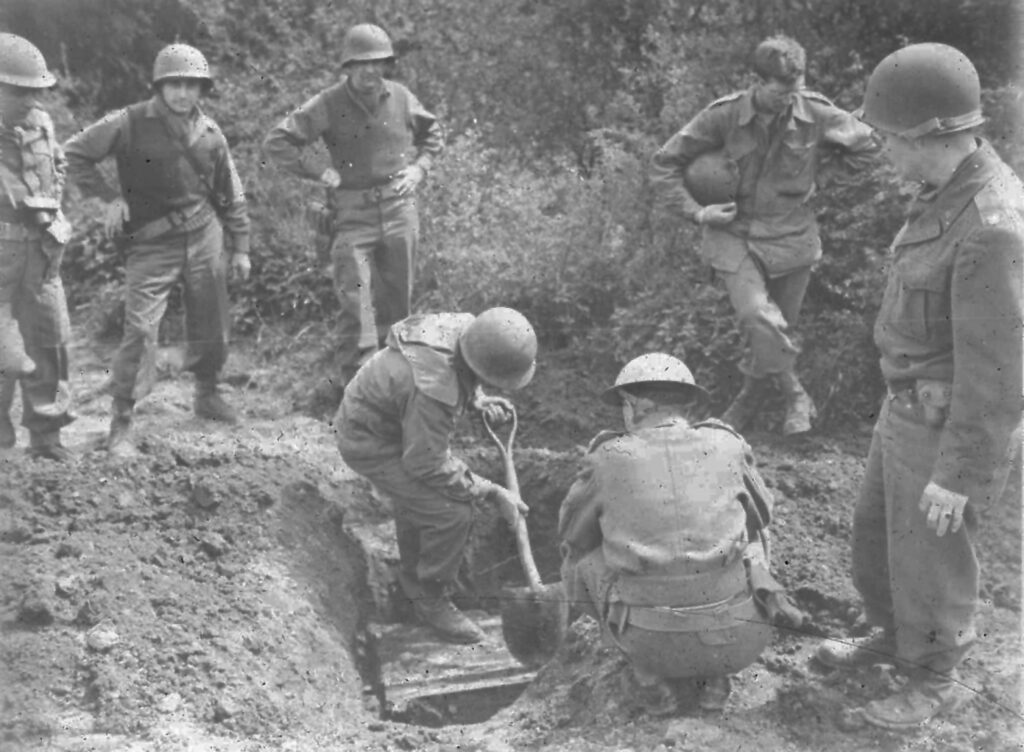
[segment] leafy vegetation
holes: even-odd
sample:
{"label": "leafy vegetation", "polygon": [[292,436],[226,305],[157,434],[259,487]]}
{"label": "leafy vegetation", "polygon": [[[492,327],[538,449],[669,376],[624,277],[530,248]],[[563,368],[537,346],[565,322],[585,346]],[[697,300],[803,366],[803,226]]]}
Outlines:
{"label": "leafy vegetation", "polygon": [[[808,84],[851,110],[858,105],[865,78],[877,60],[906,42],[943,41],[971,55],[982,76],[989,137],[1018,172],[1024,169],[1019,56],[1020,7],[1012,0],[530,0],[510,4],[496,0],[354,0],[343,5],[307,0],[10,0],[0,11],[0,26],[33,38],[62,76],[58,126],[64,133],[108,110],[148,95],[149,67],[158,48],[176,39],[199,45],[215,65],[218,86],[206,107],[224,128],[245,181],[254,223],[253,280],[235,289],[237,326],[248,332],[279,323],[296,327],[329,320],[336,308],[328,277],[310,252],[312,233],[304,221],[304,207],[320,190],[265,166],[258,149],[263,133],[288,111],[337,78],[340,40],[351,23],[372,20],[391,32],[402,59],[397,73],[445,123],[449,145],[422,194],[424,245],[418,264],[417,307],[476,310],[498,303],[518,306],[537,323],[547,348],[568,347],[618,362],[648,349],[665,349],[684,356],[721,405],[733,391],[738,338],[726,298],[696,258],[697,234],[679,221],[653,215],[645,170],[653,150],[710,100],[748,84],[745,60],[758,40],[776,31],[793,35],[808,49]],[[832,422],[868,417],[880,387],[869,329],[878,305],[885,249],[899,224],[906,196],[880,169],[826,188],[816,199],[827,252],[810,287],[802,325],[808,386]],[[109,315],[120,278],[117,250],[99,236],[96,206],[73,206],[77,229],[65,269],[73,301]]]}

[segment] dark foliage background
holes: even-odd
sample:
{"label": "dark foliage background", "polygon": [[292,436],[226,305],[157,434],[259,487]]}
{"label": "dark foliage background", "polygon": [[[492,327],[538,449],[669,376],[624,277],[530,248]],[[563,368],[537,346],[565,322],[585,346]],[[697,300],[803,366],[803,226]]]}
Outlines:
{"label": "dark foliage background", "polygon": [[[314,259],[302,209],[319,191],[265,166],[257,150],[262,136],[282,115],[337,78],[340,41],[350,24],[370,20],[389,30],[401,55],[398,74],[445,123],[449,146],[423,194],[424,246],[418,269],[418,308],[478,310],[497,303],[520,307],[537,325],[547,349],[571,348],[596,362],[622,361],[645,350],[662,349],[684,356],[721,406],[733,391],[737,338],[727,301],[697,259],[694,229],[653,215],[645,171],[651,152],[710,100],[749,83],[746,58],[757,41],[777,31],[796,37],[808,50],[808,84],[850,110],[857,106],[867,74],[880,58],[906,43],[937,40],[957,46],[974,60],[982,77],[989,138],[1020,173],[1023,167],[1021,75],[1021,5],[1013,0],[594,0],[354,0],[344,3],[306,0],[9,0],[0,7],[0,28],[22,34],[40,46],[62,83],[49,104],[64,135],[112,108],[146,97],[152,59],[163,44],[181,40],[202,48],[216,68],[217,88],[205,106],[224,128],[247,186],[254,225],[254,275],[234,291],[240,330],[257,334],[277,325],[298,329],[329,321],[335,306],[327,275]],[[885,249],[898,226],[908,194],[879,169],[827,187],[816,197],[827,253],[813,280],[805,310],[803,371],[829,425],[870,417],[881,390],[869,331],[880,293]],[[77,230],[64,270],[72,301],[98,334],[116,332],[121,267],[115,249],[99,237],[96,206],[70,197]]]}

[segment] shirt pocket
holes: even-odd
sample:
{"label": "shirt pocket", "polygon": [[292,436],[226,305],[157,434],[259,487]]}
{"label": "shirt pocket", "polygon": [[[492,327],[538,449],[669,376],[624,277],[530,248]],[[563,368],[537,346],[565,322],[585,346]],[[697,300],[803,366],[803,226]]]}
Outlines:
{"label": "shirt pocket", "polygon": [[894,270],[895,297],[892,306],[891,325],[906,336],[919,341],[933,342],[951,339],[951,325],[949,305],[949,269],[922,263],[913,263],[917,260],[912,257],[899,260]]}
{"label": "shirt pocket", "polygon": [[778,155],[778,174],[780,179],[778,187],[779,192],[785,194],[804,194],[810,189],[814,179],[815,169],[815,143],[806,141],[802,136],[785,139],[780,145]]}

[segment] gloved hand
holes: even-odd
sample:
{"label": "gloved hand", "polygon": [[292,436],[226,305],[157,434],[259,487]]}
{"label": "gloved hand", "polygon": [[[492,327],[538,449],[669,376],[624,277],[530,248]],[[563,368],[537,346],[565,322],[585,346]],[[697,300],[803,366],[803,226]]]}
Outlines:
{"label": "gloved hand", "polygon": [[945,489],[933,482],[929,482],[923,492],[919,505],[920,511],[927,513],[926,522],[929,528],[934,529],[938,537],[944,536],[947,530],[951,533],[956,533],[962,525],[964,511],[969,497]]}
{"label": "gloved hand", "polygon": [[129,208],[125,200],[119,197],[115,199],[109,204],[104,212],[103,223],[103,233],[105,238],[109,239],[114,237],[120,233],[130,218],[130,213]]}
{"label": "gloved hand", "polygon": [[737,211],[737,206],[735,202],[721,204],[713,204],[702,207],[697,212],[694,218],[697,223],[701,225],[708,225],[714,227],[726,226],[736,219]]}
{"label": "gloved hand", "polygon": [[773,591],[766,593],[762,590],[760,599],[769,623],[775,626],[791,629],[800,628],[808,619],[807,615],[792,602],[784,591]]}

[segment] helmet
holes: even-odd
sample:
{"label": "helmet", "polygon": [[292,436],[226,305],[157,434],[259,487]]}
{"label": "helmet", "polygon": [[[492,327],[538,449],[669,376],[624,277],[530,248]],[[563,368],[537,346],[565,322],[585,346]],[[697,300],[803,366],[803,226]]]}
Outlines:
{"label": "helmet", "polygon": [[696,384],[690,370],[679,358],[663,353],[648,353],[633,359],[622,368],[617,377],[613,386],[607,389],[602,395],[602,400],[608,404],[616,405],[621,403],[620,388],[640,383],[655,383],[678,386],[684,390],[692,392],[694,396],[704,400],[707,396],[706,390]]}
{"label": "helmet", "polygon": [[353,26],[346,34],[342,42],[342,48],[341,67],[353,62],[363,62],[381,60],[392,60],[395,56],[392,43],[388,35],[381,27],[367,23]]}
{"label": "helmet", "polygon": [[688,165],[684,174],[684,180],[686,187],[697,202],[703,206],[714,204],[729,203],[735,200],[739,179],[739,172],[737,164],[726,156],[723,150],[705,153],[699,156]]}
{"label": "helmet", "polygon": [[908,138],[955,133],[980,125],[984,122],[981,112],[979,79],[975,67],[965,55],[953,47],[935,43],[923,43],[908,46],[889,55],[876,66],[868,81],[863,106],[857,114],[866,122],[876,128]]}
{"label": "helmet", "polygon": [[48,69],[45,59],[39,49],[32,43],[20,36],[8,33],[0,33],[0,83],[26,88],[41,89],[55,85],[56,79]]}
{"label": "helmet", "polygon": [[508,391],[518,390],[530,382],[535,371],[537,348],[537,338],[531,323],[520,313],[511,308],[497,307],[485,311],[475,318],[459,337],[459,346],[463,358],[475,374],[486,383]]}
{"label": "helmet", "polygon": [[176,43],[165,47],[158,53],[155,59],[153,68],[152,85],[157,85],[163,81],[173,79],[197,79],[203,82],[205,88],[210,88],[213,84],[208,63],[205,57],[197,48],[184,44]]}

